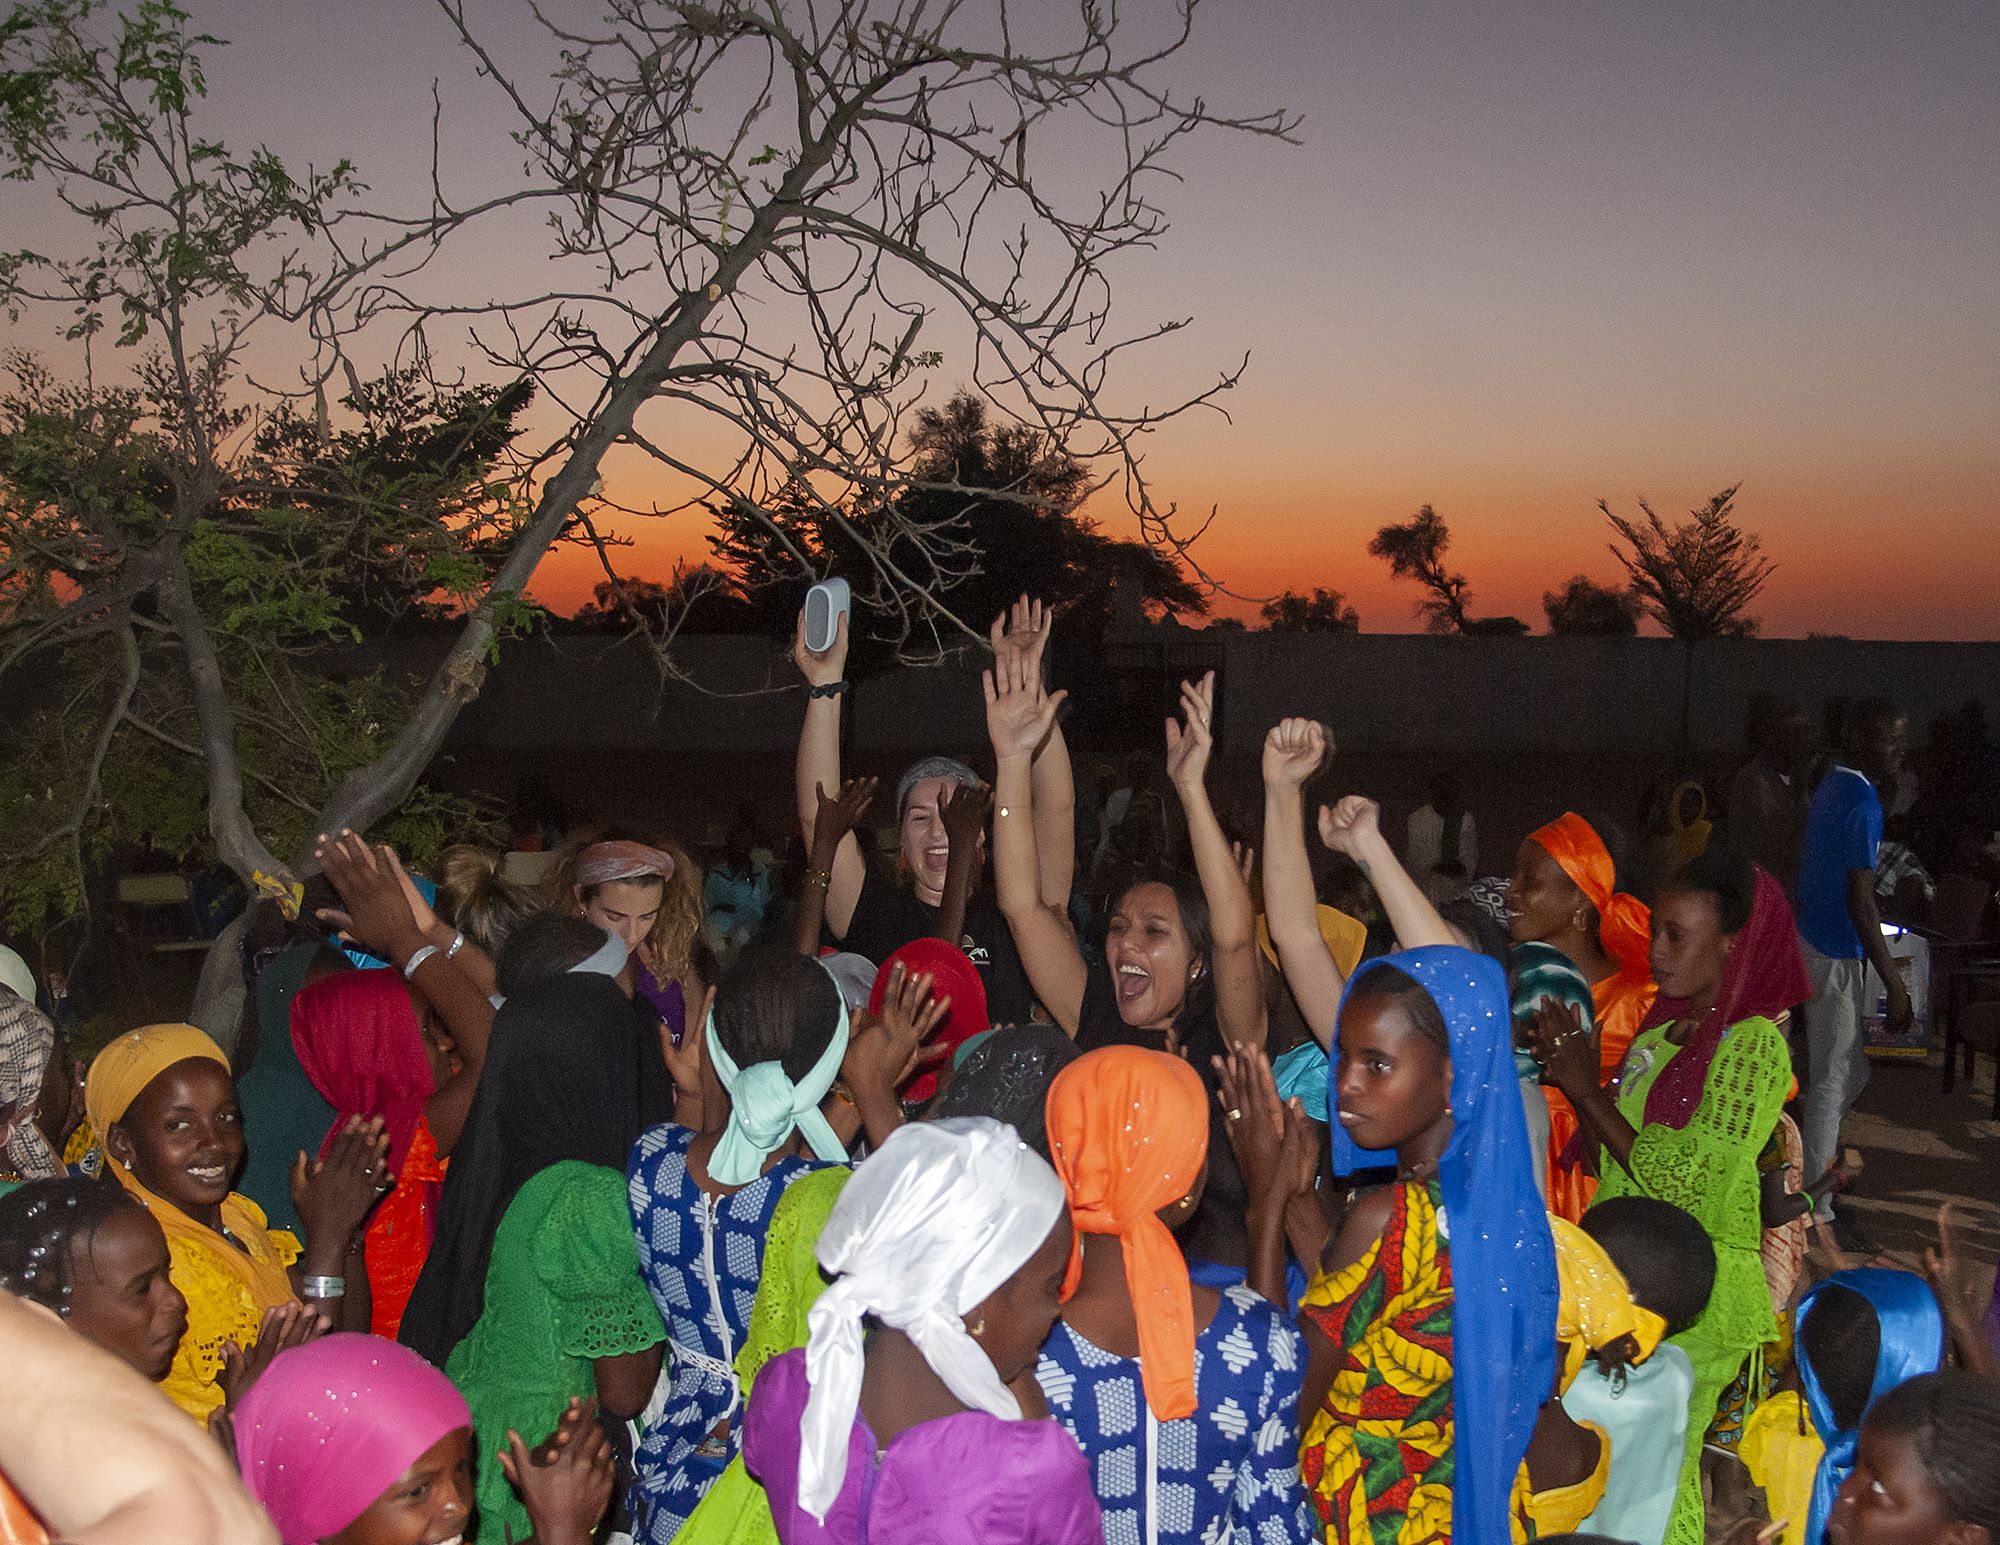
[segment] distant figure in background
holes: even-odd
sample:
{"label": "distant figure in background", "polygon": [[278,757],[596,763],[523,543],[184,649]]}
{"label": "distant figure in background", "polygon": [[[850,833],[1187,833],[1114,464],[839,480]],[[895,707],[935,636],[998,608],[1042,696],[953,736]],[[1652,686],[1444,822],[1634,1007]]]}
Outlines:
{"label": "distant figure in background", "polygon": [[725,964],[759,931],[771,898],[769,867],[755,861],[756,832],[748,810],[739,813],[727,836],[724,858],[708,870],[703,892],[709,946]]}
{"label": "distant figure in background", "polygon": [[[1840,757],[1821,779],[1809,806],[1798,889],[1797,919],[1812,987],[1805,1025],[1808,1059],[1801,1126],[1807,1184],[1823,1176],[1836,1158],[1841,1123],[1869,1078],[1862,1028],[1871,1007],[1864,999],[1865,970],[1872,963],[1887,989],[1887,1035],[1907,1033],[1913,1014],[1911,998],[1882,933],[1874,888],[1885,814],[1879,790],[1892,785],[1903,759],[1907,737],[1906,717],[1886,699],[1868,699],[1854,704],[1846,719]],[[1831,1218],[1831,1196],[1819,1201],[1820,1217]]]}
{"label": "distant figure in background", "polygon": [[1476,826],[1471,812],[1464,807],[1457,771],[1448,769],[1434,772],[1427,789],[1427,803],[1408,817],[1405,866],[1420,885],[1426,885],[1434,872],[1442,868],[1462,886],[1465,878],[1477,873],[1478,851]]}
{"label": "distant figure in background", "polygon": [[1797,700],[1766,694],[1753,703],[1745,737],[1750,757],[1729,783],[1724,833],[1733,850],[1755,862],[1778,879],[1796,906],[1807,811],[1811,795],[1810,773],[1816,748],[1812,717]]}

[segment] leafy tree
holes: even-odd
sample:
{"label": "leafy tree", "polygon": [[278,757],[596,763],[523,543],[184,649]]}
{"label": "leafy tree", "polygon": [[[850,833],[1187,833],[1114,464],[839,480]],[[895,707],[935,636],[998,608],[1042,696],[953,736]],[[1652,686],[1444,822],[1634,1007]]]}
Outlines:
{"label": "leafy tree", "polygon": [[1641,608],[1640,598],[1628,588],[1601,585],[1581,574],[1572,577],[1560,591],[1544,592],[1543,602],[1550,633],[1558,635],[1612,636],[1636,636]]}
{"label": "leafy tree", "polygon": [[[982,397],[1122,493],[1148,543],[1179,555],[1185,542],[1141,475],[1137,446],[1150,425],[1233,386],[1241,368],[1160,411],[1120,407],[1110,391],[1125,353],[1184,324],[1131,333],[1112,325],[1110,267],[1168,229],[1155,195],[1191,133],[1219,129],[1288,138],[1289,116],[1228,117],[1166,82],[1193,17],[1164,39],[1087,5],[1060,35],[1025,18],[997,33],[981,8],[854,0],[835,25],[803,6],[686,0],[618,7],[585,39],[540,16],[544,78],[512,71],[530,48],[510,32],[503,65],[459,0],[439,0],[437,13],[513,116],[519,180],[460,198],[456,168],[437,163],[420,209],[370,210],[351,164],[300,176],[265,149],[235,154],[203,127],[206,36],[173,0],[16,0],[0,25],[0,176],[45,186],[81,229],[48,228],[49,252],[0,255],[0,306],[56,310],[89,364],[78,398],[23,385],[0,566],[0,670],[60,658],[71,688],[74,799],[54,822],[75,852],[109,796],[113,746],[140,715],[199,765],[208,841],[253,886],[289,898],[311,850],[277,833],[256,795],[266,777],[304,806],[299,829],[372,826],[409,797],[506,634],[532,618],[520,597],[541,556],[566,535],[597,542],[605,454],[631,445],[692,491],[683,509],[714,499],[782,545],[792,511],[812,515],[867,605],[934,635],[969,629],[952,610],[948,550],[915,582],[891,546],[928,540],[904,494],[925,486],[908,426],[941,355],[919,336],[941,313],[972,339],[963,369]],[[374,731],[303,786],[264,771],[251,741],[299,707],[246,690],[243,670],[416,608],[443,609],[457,633],[437,669],[359,724]],[[356,361],[398,359],[443,376],[446,335],[496,379],[478,434],[454,436],[448,392],[418,410],[459,491],[408,489],[396,465],[335,445],[325,385],[345,370],[354,414],[382,416]],[[544,235],[546,287],[469,301],[451,285],[452,253],[520,239],[523,212]],[[254,335],[260,361],[290,360],[325,456],[241,370]],[[185,696],[185,733],[167,728],[144,695],[156,653]],[[344,576],[301,554],[324,524],[350,540],[356,563]],[[528,387],[552,422],[533,444],[513,440]],[[1065,177],[1036,182],[1046,144],[1061,144]],[[49,435],[75,475],[33,459]],[[201,997],[234,974],[218,948]],[[324,460],[368,493],[353,498]]]}
{"label": "leafy tree", "polygon": [[1723,489],[1684,521],[1669,527],[1643,499],[1638,502],[1645,519],[1638,523],[1615,514],[1604,499],[1598,505],[1626,547],[1610,547],[1630,577],[1632,590],[1670,636],[1689,642],[1713,638],[1755,636],[1757,624],[1744,610],[1764,587],[1775,566],[1761,555],[1760,538],[1742,531],[1733,520],[1733,503],[1741,484]]}
{"label": "leafy tree", "polygon": [[592,600],[579,608],[571,620],[578,626],[599,631],[642,631],[656,640],[669,639],[681,631],[697,634],[767,633],[766,621],[740,591],[733,576],[710,563],[691,566],[679,564],[669,585],[645,579],[609,579],[596,583]]}
{"label": "leafy tree", "polygon": [[1369,553],[1388,562],[1395,578],[1416,580],[1425,593],[1415,606],[1416,614],[1425,619],[1427,630],[1434,633],[1465,632],[1467,623],[1467,583],[1464,575],[1450,571],[1444,562],[1451,538],[1444,520],[1427,503],[1409,521],[1383,526],[1369,545]]}
{"label": "leafy tree", "polygon": [[1317,587],[1308,595],[1288,590],[1262,605],[1261,615],[1265,625],[1271,632],[1312,632],[1359,633],[1359,615],[1340,592]]}

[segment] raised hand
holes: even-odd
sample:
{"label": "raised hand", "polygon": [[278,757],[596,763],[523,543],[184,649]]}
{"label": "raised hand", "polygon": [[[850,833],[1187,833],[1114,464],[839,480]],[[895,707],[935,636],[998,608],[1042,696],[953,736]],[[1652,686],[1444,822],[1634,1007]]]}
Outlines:
{"label": "raised hand", "polygon": [[516,1430],[508,1430],[508,1447],[496,1456],[507,1479],[520,1493],[539,1545],[587,1545],[611,1500],[615,1471],[615,1455],[596,1417],[596,1402],[572,1400],[553,1433],[530,1450]]}
{"label": "raised hand", "polygon": [[1167,771],[1177,789],[1201,784],[1213,746],[1212,732],[1214,689],[1214,673],[1211,669],[1195,682],[1183,682],[1181,688],[1182,719],[1178,722],[1170,718],[1166,722]]}
{"label": "raised hand", "polygon": [[991,790],[984,786],[970,787],[955,785],[940,792],[939,800],[940,817],[945,827],[951,854],[956,854],[977,842],[984,830],[986,815],[991,803]]}
{"label": "raised hand", "polygon": [[907,1081],[921,1060],[925,1043],[947,1016],[951,1001],[949,995],[932,996],[934,977],[928,973],[909,973],[900,961],[891,970],[880,1013],[870,1019],[851,1040],[843,1065],[843,1075],[853,1088],[894,1091]]}
{"label": "raised hand", "polygon": [[679,1124],[697,1132],[705,1131],[705,1083],[703,1073],[707,1023],[717,990],[711,985],[706,991],[696,1012],[687,1018],[681,1045],[675,1046],[670,1028],[663,1020],[659,1027],[661,1050],[675,1089],[675,1118]]}
{"label": "raised hand", "polygon": [[805,612],[802,607],[795,628],[793,657],[804,679],[812,686],[825,686],[841,681],[844,677],[849,644],[848,627],[849,618],[845,613],[838,619],[834,641],[826,651],[817,654],[806,647]]}
{"label": "raised hand", "polygon": [[310,1160],[301,1152],[294,1166],[289,1189],[309,1239],[345,1240],[357,1230],[383,1194],[392,1188],[394,1181],[387,1163],[389,1140],[381,1117],[351,1117],[324,1161]]}
{"label": "raised hand", "polygon": [[1375,801],[1359,795],[1348,795],[1332,806],[1322,806],[1317,820],[1322,843],[1328,848],[1352,858],[1358,858],[1362,847],[1373,837],[1379,836],[1379,807]]}
{"label": "raised hand", "polygon": [[1294,717],[1281,720],[1267,733],[1262,758],[1262,777],[1268,786],[1300,788],[1318,769],[1329,754],[1330,740],[1323,725],[1316,720]]}
{"label": "raised hand", "polygon": [[844,836],[857,828],[873,801],[880,781],[874,777],[844,779],[837,797],[829,797],[823,785],[816,785],[818,808],[813,834],[816,847],[823,846],[829,853]]}
{"label": "raised hand", "polygon": [[1223,1106],[1227,1135],[1252,1197],[1275,1195],[1285,1199],[1310,1193],[1317,1181],[1319,1136],[1297,1101],[1285,1102],[1280,1098],[1269,1061],[1259,1047],[1237,1047],[1225,1057],[1212,1058],[1219,1082],[1218,1099]]}
{"label": "raised hand", "polygon": [[1050,734],[1067,691],[1047,692],[1040,679],[1039,659],[1031,661],[1023,651],[1011,649],[996,656],[993,667],[982,674],[989,736],[997,757],[1004,759],[1010,756],[1033,757]]}
{"label": "raised hand", "polygon": [[423,929],[411,907],[400,870],[386,846],[372,847],[351,830],[344,830],[332,838],[322,836],[315,846],[315,858],[345,905],[345,910],[321,909],[318,917],[338,929],[342,936],[400,967],[423,939]]}
{"label": "raised hand", "polygon": [[327,1332],[331,1324],[317,1312],[294,1300],[264,1312],[255,1341],[246,1352],[233,1340],[225,1342],[221,1349],[222,1366],[216,1378],[224,1399],[223,1409],[232,1410],[280,1352],[310,1341]]}
{"label": "raised hand", "polygon": [[1039,680],[1041,662],[1053,622],[1053,614],[1045,603],[1024,594],[1008,610],[996,618],[989,631],[990,644],[997,659],[1009,652],[1020,654]]}

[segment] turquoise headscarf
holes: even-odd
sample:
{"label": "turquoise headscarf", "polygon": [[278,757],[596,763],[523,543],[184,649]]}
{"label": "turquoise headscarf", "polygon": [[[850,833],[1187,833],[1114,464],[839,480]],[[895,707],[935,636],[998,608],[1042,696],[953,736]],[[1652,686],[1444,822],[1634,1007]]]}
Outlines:
{"label": "turquoise headscarf", "polygon": [[[1795,1324],[1801,1324],[1824,1290],[1837,1286],[1857,1294],[1873,1308],[1879,1328],[1879,1346],[1874,1377],[1862,1415],[1892,1389],[1913,1378],[1937,1371],[1943,1362],[1946,1326],[1936,1296],[1922,1278],[1908,1271],[1872,1267],[1841,1271],[1816,1284],[1799,1303]],[[1815,1476],[1806,1536],[1808,1545],[1822,1545],[1833,1501],[1854,1467],[1860,1426],[1849,1429],[1838,1428],[1832,1407],[1801,1341],[1795,1356],[1812,1422],[1825,1444],[1825,1453]]]}
{"label": "turquoise headscarf", "polygon": [[[1506,1541],[1510,1534],[1510,1493],[1539,1413],[1555,1384],[1558,1289],[1553,1239],[1534,1172],[1512,1050],[1512,1016],[1506,977],[1492,958],[1457,946],[1427,946],[1368,961],[1350,978],[1341,1005],[1381,967],[1396,967],[1433,999],[1446,1025],[1450,1040],[1452,1133],[1438,1166],[1454,1284],[1452,1361],[1454,1429],[1453,1537],[1466,1542]],[[1336,1081],[1329,1098],[1336,1173],[1396,1162],[1394,1152],[1357,1149],[1338,1120]]]}
{"label": "turquoise headscarf", "polygon": [[805,1077],[795,1084],[778,1059],[739,1069],[721,1044],[712,1005],[706,1021],[706,1043],[711,1062],[732,1103],[731,1117],[706,1165],[712,1180],[727,1186],[745,1186],[760,1175],[766,1162],[790,1137],[794,1130],[803,1132],[818,1158],[843,1163],[849,1154],[819,1108],[840,1071],[850,1036],[849,1014],[844,998],[836,991],[840,1016],[825,1052]]}

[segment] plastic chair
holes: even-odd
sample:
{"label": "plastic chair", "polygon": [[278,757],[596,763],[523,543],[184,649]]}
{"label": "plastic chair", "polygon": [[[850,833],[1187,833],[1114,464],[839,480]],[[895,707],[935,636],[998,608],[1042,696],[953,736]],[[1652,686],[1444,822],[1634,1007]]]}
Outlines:
{"label": "plastic chair", "polygon": [[[1942,1025],[1944,1049],[1943,1088],[1947,1093],[1954,1087],[1959,1062],[1955,1054],[1967,1037],[1960,1019],[1979,1006],[1972,999],[1972,988],[1981,983],[2000,983],[2000,943],[1984,936],[1986,913],[1995,893],[1992,884],[1976,875],[1947,874],[1938,881],[1932,911],[1932,926],[1925,931],[1931,940],[1933,1001],[1939,1005],[1935,1018]],[[1970,1077],[1973,1049],[1969,1044],[1964,1049],[1965,1069]]]}
{"label": "plastic chair", "polygon": [[1975,1053],[1984,1052],[1996,1058],[1995,1086],[1992,1109],[1995,1118],[2000,1120],[2000,1000],[1983,1000],[1967,1004],[1961,1012],[1953,1015],[1952,1032],[1947,1042],[1945,1087],[1948,1091],[1952,1085],[1953,1049],[1962,1048],[1968,1084],[1973,1077]]}

